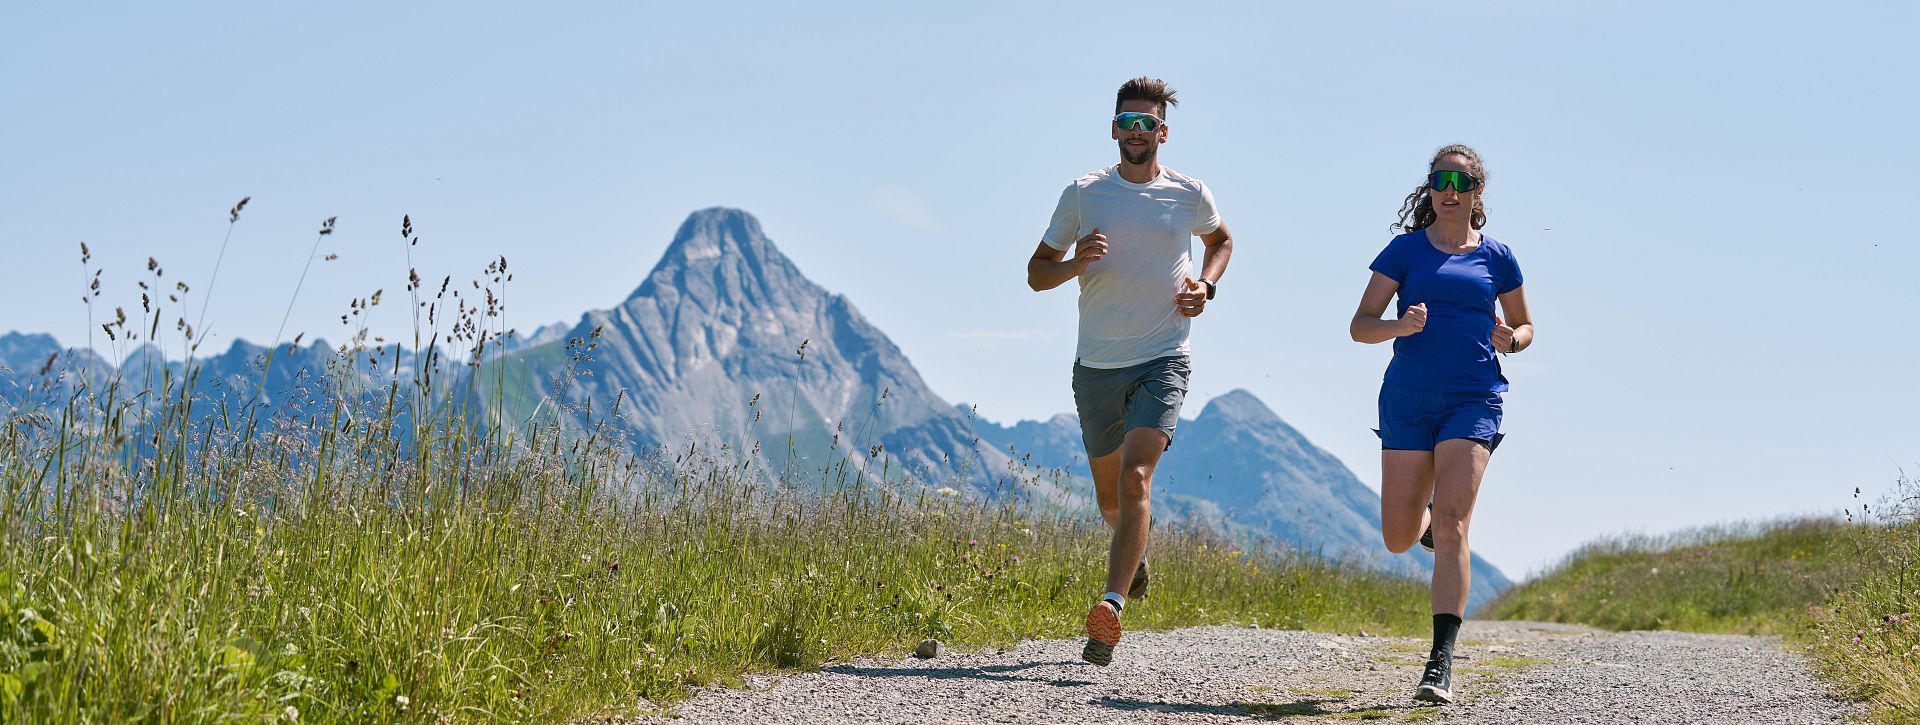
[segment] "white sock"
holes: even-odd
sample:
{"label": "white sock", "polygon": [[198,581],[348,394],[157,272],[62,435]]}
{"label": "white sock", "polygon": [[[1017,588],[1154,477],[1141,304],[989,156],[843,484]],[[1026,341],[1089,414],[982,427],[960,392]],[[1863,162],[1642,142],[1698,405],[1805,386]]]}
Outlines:
{"label": "white sock", "polygon": [[1126,600],[1124,596],[1116,592],[1108,592],[1104,593],[1103,600],[1110,601],[1114,604],[1116,611],[1120,611],[1124,609]]}

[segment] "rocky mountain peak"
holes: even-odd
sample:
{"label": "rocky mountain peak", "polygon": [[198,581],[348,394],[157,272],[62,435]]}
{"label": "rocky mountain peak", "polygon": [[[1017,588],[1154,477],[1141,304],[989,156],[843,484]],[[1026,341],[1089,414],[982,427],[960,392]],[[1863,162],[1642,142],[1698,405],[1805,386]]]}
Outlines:
{"label": "rocky mountain peak", "polygon": [[1248,390],[1236,388],[1211,400],[1202,411],[1201,419],[1221,417],[1227,420],[1245,423],[1274,422],[1281,422],[1280,417]]}
{"label": "rocky mountain peak", "polygon": [[828,294],[801,274],[790,259],[765,235],[757,218],[740,209],[714,207],[693,212],[681,225],[656,267],[629,299],[683,295],[698,303],[710,305],[778,305],[797,297],[811,298]]}

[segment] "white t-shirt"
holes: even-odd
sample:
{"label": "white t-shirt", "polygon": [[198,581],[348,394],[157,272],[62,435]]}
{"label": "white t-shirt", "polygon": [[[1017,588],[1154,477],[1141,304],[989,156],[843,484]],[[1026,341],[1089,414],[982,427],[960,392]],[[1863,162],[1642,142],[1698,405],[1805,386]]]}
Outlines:
{"label": "white t-shirt", "polygon": [[1074,243],[1097,227],[1106,237],[1109,251],[1080,274],[1078,362],[1090,368],[1119,369],[1166,356],[1187,354],[1190,319],[1177,313],[1174,297],[1192,271],[1191,236],[1210,233],[1221,225],[1212,195],[1202,182],[1162,166],[1160,176],[1145,184],[1130,183],[1120,175],[1117,164],[1077,179],[1063,191],[1042,242],[1055,249],[1071,253]]}

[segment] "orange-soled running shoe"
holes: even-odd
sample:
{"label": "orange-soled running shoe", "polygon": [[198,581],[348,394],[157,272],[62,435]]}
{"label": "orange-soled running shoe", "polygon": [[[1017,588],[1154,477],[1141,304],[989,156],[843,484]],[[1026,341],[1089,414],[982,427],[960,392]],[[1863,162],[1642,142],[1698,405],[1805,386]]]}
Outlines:
{"label": "orange-soled running shoe", "polygon": [[1111,664],[1113,651],[1120,640],[1122,635],[1119,610],[1112,601],[1103,599],[1089,611],[1085,623],[1088,640],[1083,650],[1082,658],[1086,661],[1102,667]]}

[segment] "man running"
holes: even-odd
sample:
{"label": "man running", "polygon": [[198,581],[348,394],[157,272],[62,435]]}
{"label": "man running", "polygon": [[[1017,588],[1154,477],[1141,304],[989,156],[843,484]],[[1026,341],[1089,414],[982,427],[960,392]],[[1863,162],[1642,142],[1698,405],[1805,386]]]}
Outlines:
{"label": "man running", "polygon": [[[1076,277],[1080,279],[1078,339],[1072,386],[1102,517],[1113,530],[1105,592],[1086,617],[1085,661],[1108,666],[1121,635],[1120,616],[1129,598],[1145,598],[1149,580],[1145,552],[1149,529],[1151,476],[1163,452],[1170,447],[1189,379],[1189,319],[1200,315],[1213,297],[1232,251],[1232,240],[1204,183],[1159,165],[1156,150],[1168,140],[1167,111],[1177,104],[1176,93],[1161,80],[1142,77],[1128,81],[1118,90],[1110,134],[1119,144],[1120,162],[1077,179],[1062,192],[1048,229],[1028,264],[1028,284],[1036,291],[1050,290]],[[1190,235],[1200,235],[1206,249],[1198,276],[1192,270]]]}

